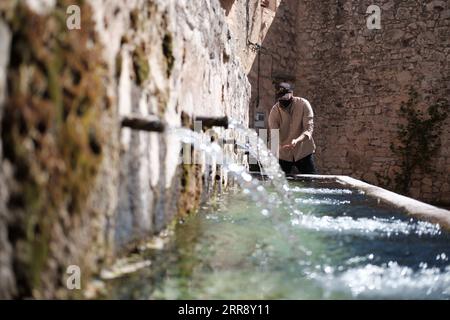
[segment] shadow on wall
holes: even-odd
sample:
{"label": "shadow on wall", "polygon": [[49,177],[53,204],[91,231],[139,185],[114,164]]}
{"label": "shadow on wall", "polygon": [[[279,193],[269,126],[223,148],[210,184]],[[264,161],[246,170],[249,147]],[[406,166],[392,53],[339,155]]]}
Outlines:
{"label": "shadow on wall", "polygon": [[230,12],[233,5],[236,0],[219,0],[221,5],[223,9],[225,9],[226,14],[228,17],[229,12]]}
{"label": "shadow on wall", "polygon": [[[275,85],[280,82],[286,81],[294,84],[296,79],[296,61],[298,57],[297,51],[296,30],[296,17],[298,6],[298,0],[281,0],[278,10],[262,44],[256,43],[261,46],[252,48],[259,52],[249,74],[249,80],[252,86],[252,93],[251,102],[249,110],[249,126],[256,129],[263,128],[267,128],[267,122],[268,116],[272,107],[276,101],[275,96]],[[298,96],[300,92],[295,92]]]}

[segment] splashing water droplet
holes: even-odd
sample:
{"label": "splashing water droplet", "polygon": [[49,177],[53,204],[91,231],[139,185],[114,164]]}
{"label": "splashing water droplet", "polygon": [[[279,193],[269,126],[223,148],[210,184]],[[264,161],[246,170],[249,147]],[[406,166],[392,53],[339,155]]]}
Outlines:
{"label": "splashing water droplet", "polygon": [[252,177],[251,175],[246,172],[243,172],[241,175],[244,181],[249,182],[251,182],[253,178]]}

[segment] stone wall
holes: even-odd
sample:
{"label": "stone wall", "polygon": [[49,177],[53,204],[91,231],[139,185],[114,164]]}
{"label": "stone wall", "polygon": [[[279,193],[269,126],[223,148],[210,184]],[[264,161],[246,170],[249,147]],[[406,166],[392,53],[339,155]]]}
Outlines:
{"label": "stone wall", "polygon": [[[230,33],[219,1],[158,0],[108,1],[64,1],[32,0],[20,2],[3,0],[0,6],[0,98],[6,97],[0,106],[3,111],[0,184],[4,185],[0,191],[0,297],[30,297],[45,298],[79,296],[81,291],[66,291],[65,285],[66,268],[70,265],[81,266],[83,289],[91,275],[119,255],[162,229],[178,214],[184,214],[194,210],[201,200],[205,189],[214,189],[214,183],[226,183],[226,178],[215,167],[203,165],[179,165],[181,144],[170,130],[164,134],[139,132],[120,128],[120,117],[131,113],[157,116],[170,127],[187,126],[194,116],[227,116],[247,124],[250,89],[245,70],[229,37]],[[81,5],[82,29],[69,31],[65,26],[66,7],[71,4]]]}
{"label": "stone wall", "polygon": [[[410,87],[414,88],[421,96],[418,108],[422,110],[440,99],[450,97],[450,7],[447,1],[352,1],[348,0],[330,1],[302,1],[286,0],[281,3],[279,12],[263,45],[274,54],[268,55],[261,51],[259,111],[267,114],[274,102],[272,81],[285,80],[292,81],[296,87],[296,94],[308,98],[316,114],[315,137],[318,147],[316,160],[321,174],[341,174],[348,175],[395,190],[395,177],[400,171],[400,159],[391,150],[390,145],[397,142],[398,125],[406,122],[399,114],[401,103],[408,101]],[[450,118],[442,126],[441,146],[438,153],[428,165],[414,172],[410,196],[429,202],[450,204]],[[372,3],[381,7],[381,30],[368,30],[366,22],[366,11]],[[257,64],[252,67],[252,102],[257,95]],[[269,68],[270,60],[274,61],[273,65],[284,70],[278,72],[274,66]]]}
{"label": "stone wall", "polygon": [[[9,218],[6,209],[6,203],[8,196],[6,184],[6,175],[4,166],[0,166],[0,280],[1,284],[0,293],[0,299],[6,299],[11,297],[15,292],[15,280],[12,268],[12,249],[8,239],[8,232],[7,227]],[[0,48],[0,119],[2,119],[4,108],[4,102],[6,95],[6,80],[7,66],[9,61],[10,33],[6,24],[2,21],[0,21],[0,38],[2,42],[2,46]],[[2,147],[0,143],[0,160],[3,156]],[[1,121],[0,123],[0,131],[1,129]]]}
{"label": "stone wall", "polygon": [[220,0],[223,8],[225,9],[226,19],[230,29],[230,36],[237,50],[237,53],[247,73],[249,72],[256,58],[257,52],[249,43],[261,44],[266,37],[271,27],[277,13],[281,0],[257,0],[253,1],[243,0]]}
{"label": "stone wall", "polygon": [[[118,108],[120,114],[158,115],[171,127],[180,127],[182,123],[181,113],[198,116],[220,116],[225,114],[244,123],[248,120],[246,102],[247,104],[249,86],[232,44],[228,39],[229,32],[218,3],[183,1],[170,3],[162,2],[150,5],[144,3],[129,12],[137,22],[119,36],[115,30],[100,32],[108,38],[122,44],[116,54],[121,64],[121,74],[118,80]],[[142,239],[162,229],[173,217],[178,210],[178,203],[184,188],[179,177],[189,175],[185,170],[192,170],[189,166],[182,167],[178,166],[181,145],[173,134],[144,133],[123,129],[120,137],[122,142],[118,220],[116,239],[120,245],[128,243],[132,240]],[[134,61],[141,55],[148,65],[148,74],[141,84],[136,83],[136,67],[141,67]],[[194,190],[190,190],[192,201],[198,199],[202,184],[193,186]],[[148,16],[142,16],[142,12],[148,12]],[[214,181],[214,173],[210,173]]]}
{"label": "stone wall", "polygon": [[[265,38],[260,42],[263,47],[259,50],[249,73],[249,77],[252,87],[252,95],[250,107],[250,126],[257,128],[267,128],[268,115],[275,102],[275,84],[281,81],[295,82],[298,54],[296,46],[298,1],[288,0],[282,0],[279,5],[277,12],[271,25],[266,32]],[[255,119],[259,113],[259,120]]]}
{"label": "stone wall", "polygon": [[64,16],[68,1],[60,1],[57,8],[52,2],[24,2],[6,1],[1,4],[1,24],[6,26],[2,33],[1,43],[10,43],[2,53],[2,60],[7,62],[5,70],[7,89],[4,96],[1,139],[3,152],[1,161],[2,181],[8,194],[2,201],[2,247],[9,247],[9,257],[1,261],[0,295],[6,297],[49,297],[57,294],[57,289],[63,286],[66,268],[74,263],[83,269],[83,281],[106,257],[105,218],[115,210],[114,196],[104,191],[114,184],[114,167],[117,162],[110,154],[109,146],[104,142],[105,137],[117,132],[118,122],[113,120],[114,108],[106,93],[110,84],[101,55],[102,49],[97,37],[90,7],[81,3],[83,30],[69,33],[64,20],[56,18],[58,13]]}
{"label": "stone wall", "polygon": [[[297,45],[299,49],[296,84],[301,93],[310,99],[317,112],[318,165],[323,173],[351,175],[375,184],[393,188],[394,176],[400,171],[399,160],[390,149],[391,142],[396,142],[398,125],[403,122],[398,113],[402,102],[407,100],[410,86],[423,96],[419,107],[425,107],[440,98],[450,98],[450,8],[447,1],[394,1],[380,1],[382,30],[369,30],[366,26],[365,13],[372,1],[340,1],[334,5],[313,5],[307,1],[302,1],[298,9],[299,18]],[[442,145],[438,154],[427,166],[415,173],[410,193],[413,197],[432,202],[450,203],[450,118],[443,125]]]}

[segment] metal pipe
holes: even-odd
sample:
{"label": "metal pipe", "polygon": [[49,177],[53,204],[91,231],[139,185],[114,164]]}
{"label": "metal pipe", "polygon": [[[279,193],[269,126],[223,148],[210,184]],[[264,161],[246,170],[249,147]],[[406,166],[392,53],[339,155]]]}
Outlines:
{"label": "metal pipe", "polygon": [[223,127],[227,130],[229,123],[229,121],[227,116],[222,116],[224,117],[195,117],[194,121],[197,122],[201,122],[203,130],[209,129],[213,127]]}
{"label": "metal pipe", "polygon": [[130,128],[134,130],[146,131],[151,132],[164,132],[166,128],[165,124],[155,116],[148,116],[132,115],[122,116],[121,122],[121,126]]}
{"label": "metal pipe", "polygon": [[185,112],[183,110],[181,113],[181,121],[183,126],[189,128],[194,129],[194,122],[201,122],[202,127],[203,131],[211,128],[215,126],[218,127],[223,127],[227,129],[229,125],[229,120],[227,116],[214,117],[202,116],[194,116],[196,115],[191,116]]}

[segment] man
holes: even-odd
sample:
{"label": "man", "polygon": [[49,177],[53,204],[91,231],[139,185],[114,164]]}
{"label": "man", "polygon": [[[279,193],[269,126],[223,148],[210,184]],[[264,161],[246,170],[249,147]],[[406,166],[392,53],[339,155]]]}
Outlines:
{"label": "man", "polygon": [[311,105],[306,99],[294,96],[291,84],[282,82],[278,85],[277,96],[278,102],[273,106],[269,116],[269,126],[270,130],[279,129],[279,162],[282,169],[286,174],[290,173],[293,166],[296,166],[298,170],[301,174],[316,174],[313,156],[316,147],[312,136],[313,132],[313,111]]}

